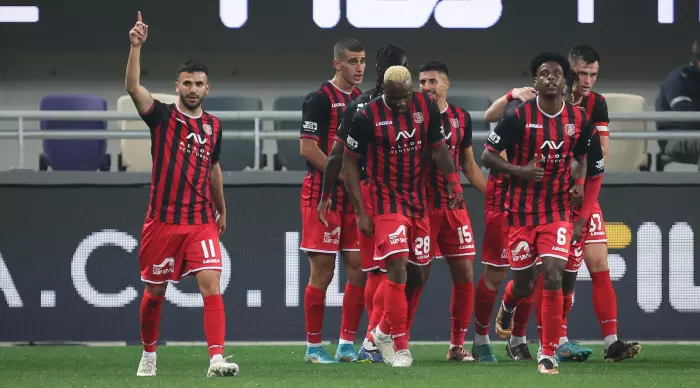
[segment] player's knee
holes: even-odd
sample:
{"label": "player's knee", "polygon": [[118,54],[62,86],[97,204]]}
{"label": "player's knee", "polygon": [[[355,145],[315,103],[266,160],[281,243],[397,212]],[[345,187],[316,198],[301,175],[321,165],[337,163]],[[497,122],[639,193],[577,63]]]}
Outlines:
{"label": "player's knee", "polygon": [[405,284],[407,279],[407,265],[408,261],[407,257],[393,257],[391,256],[386,259],[387,277],[388,280],[395,283]]}
{"label": "player's knee", "polygon": [[584,256],[584,260],[589,271],[592,273],[608,271],[609,269],[607,259],[607,247],[602,244],[592,244],[585,247]]}
{"label": "player's knee", "polygon": [[562,272],[555,266],[549,266],[543,269],[543,288],[549,290],[559,290],[562,286]]}
{"label": "player's knee", "polygon": [[146,283],[145,286],[145,290],[150,294],[157,297],[162,297],[165,295],[167,288],[167,283],[159,284]]}
{"label": "player's knee", "polygon": [[463,259],[456,259],[456,260],[447,261],[450,266],[452,278],[453,282],[458,283],[473,283],[473,263],[471,260]]}
{"label": "player's knee", "polygon": [[507,275],[508,267],[497,267],[486,265],[484,267],[483,278],[486,285],[490,290],[499,290],[500,286],[505,279]]}
{"label": "player's knee", "polygon": [[197,273],[196,277],[200,292],[204,297],[214,295],[218,295],[221,293],[220,288],[220,272],[212,270],[204,270]]}

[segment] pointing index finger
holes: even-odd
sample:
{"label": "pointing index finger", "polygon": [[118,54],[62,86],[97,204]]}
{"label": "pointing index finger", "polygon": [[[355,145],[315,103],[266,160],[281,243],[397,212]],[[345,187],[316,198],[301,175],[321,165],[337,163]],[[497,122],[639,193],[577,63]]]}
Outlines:
{"label": "pointing index finger", "polygon": [[142,22],[142,16],[141,11],[138,11],[137,16],[137,20],[138,22]]}

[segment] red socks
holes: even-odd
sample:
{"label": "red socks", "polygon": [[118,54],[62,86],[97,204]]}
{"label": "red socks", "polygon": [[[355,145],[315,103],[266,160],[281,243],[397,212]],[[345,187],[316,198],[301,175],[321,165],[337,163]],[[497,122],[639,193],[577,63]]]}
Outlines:
{"label": "red socks", "polygon": [[406,288],[406,295],[408,311],[407,320],[407,333],[409,333],[413,322],[413,319],[417,310],[419,303],[424,288],[424,284],[415,288],[410,289]]}
{"label": "red socks", "polygon": [[[514,323],[513,325],[512,336],[518,337],[522,337],[526,336],[526,331],[528,322],[531,314],[534,296],[535,294],[535,286],[533,286],[533,291],[529,296],[518,301],[516,310],[513,319]],[[511,285],[512,281],[507,284]]]}
{"label": "red socks", "polygon": [[304,302],[305,324],[307,336],[307,342],[310,344],[321,344],[321,334],[323,322],[323,316],[325,304],[325,297],[326,291],[321,289],[316,288],[310,285],[307,285],[304,297]]}
{"label": "red socks", "polygon": [[[380,329],[385,333],[392,335],[394,342],[394,346],[397,351],[408,348],[407,328],[408,306],[405,291],[405,284],[398,284],[387,280],[385,283],[385,299],[384,303],[385,311],[384,319],[380,324]],[[387,324],[389,324],[389,334],[385,331]]]}
{"label": "red socks", "polygon": [[225,335],[225,314],[222,295],[211,295],[203,298],[204,302],[204,330],[210,358],[218,354],[222,354],[224,345]]}
{"label": "red socks", "polygon": [[592,294],[594,310],[601,326],[602,332],[604,338],[608,336],[617,334],[617,303],[616,294],[612,285],[609,271],[590,273],[592,281]]}
{"label": "red socks", "polygon": [[553,357],[554,353],[558,346],[559,342],[562,319],[563,303],[563,298],[562,289],[554,291],[550,290],[543,290],[542,309],[543,331],[543,335],[541,340],[543,349],[541,353],[545,356]]}
{"label": "red socks", "polygon": [[516,307],[517,306],[519,301],[514,297],[512,289],[513,287],[513,281],[511,280],[507,283],[503,297],[503,303],[506,309],[510,310],[508,311],[513,311]]}
{"label": "red socks", "polygon": [[145,290],[140,307],[140,317],[141,337],[145,352],[155,352],[159,331],[159,326],[164,296],[155,296],[146,291]]}
{"label": "red socks", "polygon": [[[370,332],[378,325],[381,323],[384,315],[384,304],[386,284],[386,279],[380,283],[375,292],[373,299],[373,307],[372,314],[369,318],[368,324],[367,337],[368,339],[370,336]],[[384,333],[389,334],[389,328],[387,328],[387,331],[383,331]]]}
{"label": "red socks", "polygon": [[487,287],[483,277],[482,277],[477,284],[474,295],[475,332],[479,335],[488,335],[495,302],[498,291],[496,290],[491,290]]}
{"label": "red socks", "polygon": [[368,272],[367,277],[366,284],[364,290],[364,301],[368,319],[371,319],[374,302],[374,297],[375,293],[381,282],[385,280],[387,275],[381,272]]}
{"label": "red socks", "polygon": [[364,288],[352,285],[350,283],[346,283],[343,299],[340,339],[343,340],[353,342],[364,310]]}
{"label": "red socks", "polygon": [[573,297],[574,293],[566,295],[563,296],[563,309],[562,324],[560,333],[560,337],[567,337],[568,328],[567,325],[567,316],[570,311],[572,307]]}
{"label": "red socks", "polygon": [[452,289],[451,308],[451,319],[452,321],[450,345],[462,346],[464,341],[474,307],[474,289],[472,283],[453,283]]}

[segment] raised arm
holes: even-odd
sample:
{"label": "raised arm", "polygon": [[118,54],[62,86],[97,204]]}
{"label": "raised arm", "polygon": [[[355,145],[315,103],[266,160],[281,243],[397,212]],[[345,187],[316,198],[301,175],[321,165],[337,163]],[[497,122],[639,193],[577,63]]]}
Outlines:
{"label": "raised arm", "polygon": [[126,69],[125,86],[126,90],[131,97],[139,114],[143,115],[147,113],[153,105],[154,101],[148,90],[140,84],[140,75],[141,71],[140,64],[140,56],[142,45],[146,41],[148,33],[148,26],[142,20],[141,12],[139,10],[136,24],[130,31],[129,36],[131,47]]}

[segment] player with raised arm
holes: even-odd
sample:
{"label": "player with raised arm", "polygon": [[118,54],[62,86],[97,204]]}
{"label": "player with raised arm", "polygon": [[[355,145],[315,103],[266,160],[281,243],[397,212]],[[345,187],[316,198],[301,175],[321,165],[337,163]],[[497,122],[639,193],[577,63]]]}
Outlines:
{"label": "player with raised arm", "polygon": [[[327,161],[323,179],[323,191],[322,198],[328,198],[319,202],[318,211],[318,216],[322,223],[326,223],[325,216],[332,203],[328,196],[340,174],[342,165],[343,156],[349,125],[357,111],[371,100],[382,94],[383,78],[387,69],[392,66],[407,66],[407,56],[404,50],[388,42],[378,49],[376,57],[376,68],[378,76],[375,88],[365,92],[355,99],[346,110]],[[386,278],[386,268],[383,261],[374,261],[374,239],[358,232],[362,269],[367,275],[364,293],[364,301],[368,317],[368,326],[365,339],[358,355],[359,362],[383,363],[383,359],[375,346],[370,332],[379,322],[383,315],[383,302],[384,294],[383,282]],[[369,188],[366,179],[364,162],[362,161],[359,166],[361,174],[362,188],[362,196],[365,201],[365,210],[371,214],[371,206]]]}
{"label": "player with raised arm", "polygon": [[[304,178],[301,195],[302,233],[301,249],[307,252],[311,268],[309,282],[305,290],[304,305],[307,345],[304,361],[324,364],[339,361],[351,362],[357,360],[357,353],[352,345],[364,308],[364,275],[361,270],[356,217],[342,182],[337,179],[331,182],[326,193],[322,195],[322,182],[327,159],[346,108],[360,93],[356,86],[362,82],[366,61],[365,50],[361,43],[354,39],[343,39],[335,44],[333,64],[336,71],[333,79],[322,84],[320,88],[307,96],[302,108],[302,121],[300,137],[300,153],[307,161],[307,171]],[[342,317],[340,339],[335,358],[331,357],[322,346],[321,337],[326,291],[334,275],[336,255],[340,252],[346,267],[347,281],[343,298]],[[329,207],[322,222],[317,216],[317,208],[320,202],[327,202]]]}
{"label": "player with raised arm", "polygon": [[[428,172],[427,187],[427,204],[430,223],[431,236],[430,241],[431,257],[436,257],[437,247],[449,266],[452,279],[452,291],[450,312],[452,321],[450,343],[447,359],[461,362],[474,360],[473,356],[464,349],[464,339],[470,322],[474,304],[473,263],[476,253],[470,220],[465,204],[461,203],[454,209],[449,208],[449,198],[447,194],[448,177],[440,172],[437,163],[433,162]],[[470,114],[461,108],[447,102],[447,94],[450,84],[448,69],[445,64],[437,61],[431,61],[421,65],[419,75],[420,91],[434,97],[439,107],[447,145],[456,171],[461,169],[466,177],[482,194],[486,191],[486,181],[474,157],[472,149],[472,126]]]}
{"label": "player with raised arm", "polygon": [[139,11],[137,21],[129,34],[131,48],[126,71],[125,86],[139,114],[148,126],[151,134],[153,164],[149,204],[143,229],[139,257],[139,266],[145,289],[140,308],[141,339],[144,347],[136,376],[156,376],[156,350],[161,312],[168,282],[176,283],[183,277],[194,274],[203,298],[204,310],[204,331],[210,358],[207,376],[236,376],[240,367],[222,356],[225,337],[225,313],[220,287],[220,274],[222,267],[219,237],[226,229],[226,209],[223,190],[223,180],[219,161],[222,133],[219,119],[203,111],[201,106],[210,88],[207,69],[204,65],[188,60],[178,70],[175,85],[179,98],[178,103],[167,105],[155,99],[140,83],[140,52],[148,34],[148,29]]}
{"label": "player with raised arm", "polygon": [[[575,214],[576,218],[575,227],[587,226],[583,232],[581,241],[574,248],[564,275],[564,317],[559,347],[557,351],[557,360],[562,361],[581,361],[587,359],[592,353],[591,349],[580,347],[578,343],[569,341],[567,334],[568,327],[566,317],[571,307],[576,276],[581,263],[581,252],[591,277],[593,306],[602,331],[604,342],[604,360],[609,361],[620,361],[635,357],[641,350],[641,345],[635,342],[627,342],[617,339],[617,300],[610,276],[607,258],[607,238],[603,216],[597,193],[602,186],[602,178],[591,177],[586,180],[585,198],[579,214]],[[584,111],[590,123],[594,124],[600,136],[600,143],[604,157],[607,157],[609,137],[608,125],[609,121],[607,104],[604,97],[592,90],[598,77],[600,56],[593,48],[587,45],[574,45],[569,52],[569,61],[576,76],[576,81],[574,85],[572,103]]]}
{"label": "player with raised arm", "polygon": [[[448,187],[452,208],[462,201],[462,190],[449,151],[442,145],[446,141],[441,126],[441,117],[436,103],[426,94],[411,92],[411,75],[407,68],[400,66],[392,66],[385,73],[383,94],[366,105],[356,114],[349,129],[343,166],[350,198],[358,216],[358,226],[363,234],[374,237],[376,248],[375,260],[385,260],[388,273],[384,302],[385,316],[372,333],[376,345],[383,357],[385,362],[395,367],[408,367],[412,365],[413,359],[408,347],[407,330],[408,308],[405,290],[407,275],[406,268],[409,260],[418,263],[429,258],[430,232],[425,210],[425,169],[430,163],[430,147],[441,172],[448,176]],[[372,217],[365,211],[360,186],[360,174],[357,160],[365,156],[367,179],[371,188]]]}
{"label": "player with raised arm", "polygon": [[[567,59],[555,53],[542,53],[531,62],[531,72],[536,81],[538,97],[523,104],[502,120],[488,138],[482,160],[487,167],[510,175],[508,190],[507,239],[507,254],[513,273],[512,287],[507,287],[497,320],[502,327],[512,327],[513,317],[518,301],[532,295],[532,286],[538,274],[535,264],[539,255],[542,261],[542,272],[544,276],[542,317],[543,321],[542,355],[538,361],[538,370],[544,374],[558,374],[554,353],[558,345],[563,307],[561,277],[568,259],[572,232],[572,214],[571,191],[576,195],[582,194],[582,181],[586,171],[585,157],[592,134],[592,127],[579,109],[564,101],[565,76],[571,71]],[[499,156],[502,151],[507,151],[508,161]],[[576,180],[576,185],[572,187],[572,178]]]}

